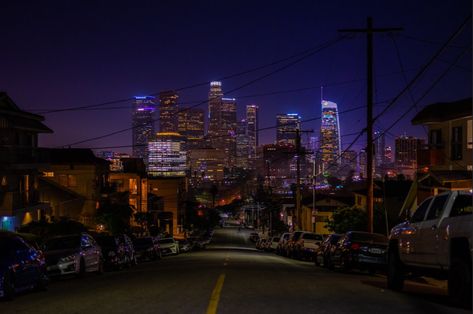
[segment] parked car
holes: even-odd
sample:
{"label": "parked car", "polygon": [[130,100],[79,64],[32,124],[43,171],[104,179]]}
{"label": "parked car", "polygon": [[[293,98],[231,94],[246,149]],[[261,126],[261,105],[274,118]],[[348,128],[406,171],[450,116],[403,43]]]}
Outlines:
{"label": "parked car", "polygon": [[87,272],[92,272],[103,273],[103,259],[101,249],[92,236],[86,233],[75,235],[56,236],[45,241],[43,245],[47,268],[48,276],[75,275],[82,275]]}
{"label": "parked car", "polygon": [[163,255],[175,255],[179,254],[179,245],[175,239],[171,238],[161,238],[163,239],[158,239],[158,241],[161,251]]}
{"label": "parked car", "polygon": [[255,246],[256,248],[256,249],[260,250],[264,250],[265,245],[267,240],[266,238],[259,238],[256,242]]}
{"label": "parked car", "polygon": [[269,251],[276,251],[277,249],[277,247],[279,243],[280,237],[276,236],[274,237],[272,237],[271,240],[269,248]]}
{"label": "parked car", "polygon": [[119,269],[125,267],[130,267],[136,263],[135,253],[133,244],[131,240],[127,235],[123,234],[118,236],[102,235],[97,235],[95,238],[102,250],[102,254],[104,258],[104,265],[106,269]]}
{"label": "parked car", "polygon": [[323,241],[323,236],[312,232],[303,232],[298,239],[294,244],[293,253],[294,257],[299,258],[305,260],[307,259],[313,261],[315,254],[315,252]]}
{"label": "parked car", "polygon": [[133,244],[135,251],[136,261],[147,261],[160,259],[162,257],[162,253],[158,242],[152,237],[143,237],[139,238],[133,238]]}
{"label": "parked car", "polygon": [[19,236],[13,233],[7,232],[0,232],[0,298],[8,299],[12,299],[16,293],[33,289],[44,289],[48,282],[48,278],[46,274],[46,266],[44,257],[42,252],[31,246]]}
{"label": "parked car", "polygon": [[386,236],[381,234],[356,231],[350,231],[340,238],[337,244],[331,252],[329,263],[334,266],[337,266],[346,271],[356,268],[362,270],[367,270],[372,273],[386,266],[386,254],[387,252],[388,240]]}
{"label": "parked car", "polygon": [[183,239],[181,240],[177,240],[177,241],[179,245],[179,251],[182,252],[188,252],[192,250],[193,248],[193,242],[192,244],[189,240]]}
{"label": "parked car", "polygon": [[260,238],[258,233],[256,232],[251,232],[249,237],[250,241],[251,241],[256,243]]}
{"label": "parked car", "polygon": [[473,238],[472,234],[473,226],[473,196],[471,191],[449,191],[426,199],[420,204],[409,220],[396,226],[391,230],[388,253],[388,287],[395,290],[402,289],[404,280],[408,274],[412,276],[430,276],[440,279],[448,279],[448,295],[454,304],[471,306],[472,296],[472,283]]}
{"label": "parked car", "polygon": [[336,245],[342,235],[340,234],[330,234],[321,244],[315,252],[315,258],[314,256],[315,265],[317,266],[330,267],[329,260],[330,262],[330,256],[331,248]]}
{"label": "parked car", "polygon": [[303,233],[303,231],[296,231],[292,233],[290,238],[289,239],[285,244],[285,249],[286,253],[285,255],[292,258],[293,257],[295,257],[294,254],[295,245],[298,240]]}
{"label": "parked car", "polygon": [[291,235],[291,233],[286,232],[288,233],[283,233],[280,237],[279,242],[276,249],[276,254],[281,255],[285,255],[286,251],[285,248],[286,244],[289,239]]}

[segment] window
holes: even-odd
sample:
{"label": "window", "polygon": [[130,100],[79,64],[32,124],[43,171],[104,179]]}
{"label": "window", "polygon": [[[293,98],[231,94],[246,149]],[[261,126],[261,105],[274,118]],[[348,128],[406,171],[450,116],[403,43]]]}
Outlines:
{"label": "window", "polygon": [[59,184],[63,186],[67,186],[67,175],[65,175],[61,174],[60,176],[59,174]]}
{"label": "window", "polygon": [[452,130],[451,152],[451,160],[462,160],[462,132],[462,127],[453,127]]}
{"label": "window", "polygon": [[54,172],[43,172],[43,176],[46,177],[54,177]]}
{"label": "window", "polygon": [[77,179],[76,175],[68,175],[67,178],[68,183],[68,187],[76,187],[77,185]]}
{"label": "window", "polygon": [[411,222],[418,222],[423,221],[426,212],[432,200],[432,198],[428,198],[417,208],[413,215],[411,219]]}
{"label": "window", "polygon": [[426,220],[430,220],[439,218],[442,214],[445,206],[445,204],[448,198],[448,194],[437,196],[433,202],[428,214]]}
{"label": "window", "polygon": [[432,148],[437,148],[441,147],[442,143],[442,134],[441,129],[434,129],[430,131],[430,134],[429,138],[430,142]]}
{"label": "window", "polygon": [[472,214],[473,210],[473,200],[472,195],[463,194],[459,194],[455,200],[450,213],[450,217],[452,217],[466,215]]}
{"label": "window", "polygon": [[467,148],[469,149],[473,149],[473,128],[472,124],[473,120],[467,120]]}

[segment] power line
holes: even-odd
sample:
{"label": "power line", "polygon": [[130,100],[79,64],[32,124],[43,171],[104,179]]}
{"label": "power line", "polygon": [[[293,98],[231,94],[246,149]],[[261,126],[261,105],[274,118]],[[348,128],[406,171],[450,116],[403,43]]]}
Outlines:
{"label": "power line", "polygon": [[[228,75],[219,78],[215,81],[222,81],[241,76],[264,69],[270,67],[280,64],[298,57],[311,56],[315,51],[319,52],[318,51],[322,45],[323,46],[327,43],[324,43],[297,53],[293,55],[276,60],[269,63],[246,70]],[[46,110],[39,114],[45,114],[68,111],[73,111],[83,109],[100,107],[119,103],[132,101],[135,98],[131,97],[127,97],[129,98],[124,98],[100,103],[96,104],[79,106],[74,107],[54,109]],[[207,81],[188,85],[173,90],[180,91],[194,88],[210,84],[211,81]],[[155,92],[147,95],[154,96],[159,95],[159,92]]]}
{"label": "power line", "polygon": [[[377,115],[373,118],[373,122],[380,118],[386,111],[390,109],[405,92],[410,89],[410,88],[427,70],[434,62],[445,50],[448,46],[463,30],[466,25],[471,19],[471,15],[469,15],[441,47],[439,48],[429,60],[414,77],[401,91],[396,97],[394,97],[390,104],[385,108]],[[470,48],[469,46],[466,48]]]}
{"label": "power line", "polygon": [[[303,61],[319,52],[332,46],[338,43],[342,40],[346,38],[346,36],[341,36],[321,44],[317,50],[312,51],[293,61],[270,72],[266,74],[260,76],[235,88],[230,90],[225,94],[231,94],[231,93],[244,88],[248,86],[282,71]],[[134,126],[115,131],[109,133],[94,137],[75,142],[63,146],[71,146],[80,144],[101,139],[105,138],[125,132],[137,128],[143,125],[137,125],[139,126]],[[178,111],[177,113],[183,112],[199,106],[208,102],[209,98],[191,106]],[[158,119],[153,119],[153,123]]]}

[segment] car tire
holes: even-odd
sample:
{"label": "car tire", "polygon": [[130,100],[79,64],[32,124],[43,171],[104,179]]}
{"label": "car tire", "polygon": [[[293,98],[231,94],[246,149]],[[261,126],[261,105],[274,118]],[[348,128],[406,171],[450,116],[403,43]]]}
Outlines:
{"label": "car tire", "polygon": [[38,291],[45,291],[47,290],[48,278],[44,275],[40,273],[38,275],[38,280],[35,286],[35,290]]}
{"label": "car tire", "polygon": [[85,274],[86,269],[85,264],[85,262],[83,258],[80,259],[79,272],[77,274],[78,277],[83,277]]}
{"label": "car tire", "polygon": [[469,263],[463,258],[452,257],[450,265],[448,275],[448,293],[450,301],[455,305],[465,307],[471,307],[472,297],[472,278],[471,263]]}
{"label": "car tire", "polygon": [[100,258],[98,265],[98,269],[97,269],[96,273],[99,275],[103,274],[104,270],[104,264],[102,259]]}
{"label": "car tire", "polygon": [[390,249],[388,255],[388,262],[387,287],[392,290],[397,291],[403,290],[405,276],[402,263],[400,260],[398,251],[397,250]]}
{"label": "car tire", "polygon": [[13,300],[15,296],[15,287],[13,275],[12,276],[11,272],[8,272],[4,275],[3,280],[4,294],[3,299],[6,300]]}

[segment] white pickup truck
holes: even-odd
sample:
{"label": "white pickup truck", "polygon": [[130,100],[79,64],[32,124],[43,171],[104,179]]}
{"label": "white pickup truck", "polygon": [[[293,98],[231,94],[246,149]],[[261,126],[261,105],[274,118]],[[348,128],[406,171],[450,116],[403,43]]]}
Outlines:
{"label": "white pickup truck", "polygon": [[473,200],[471,192],[463,191],[449,191],[426,199],[420,204],[409,220],[394,227],[391,231],[388,250],[388,287],[394,290],[399,290],[403,288],[404,279],[409,276],[429,276],[441,279],[448,279],[448,292],[451,299],[454,303],[462,305],[471,305],[472,293],[473,214]]}

